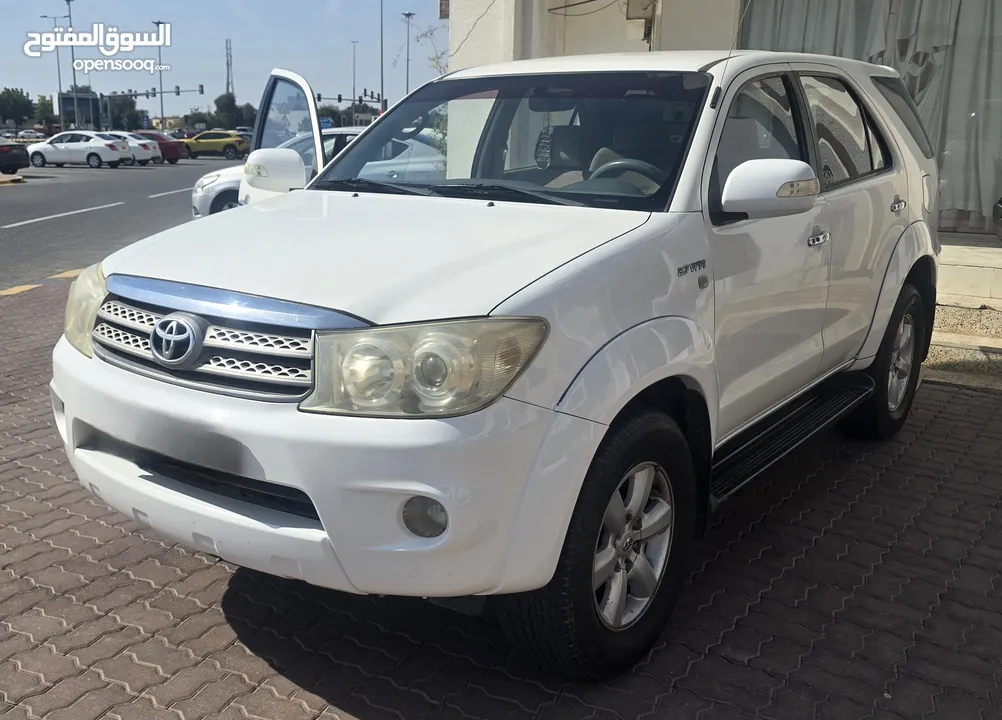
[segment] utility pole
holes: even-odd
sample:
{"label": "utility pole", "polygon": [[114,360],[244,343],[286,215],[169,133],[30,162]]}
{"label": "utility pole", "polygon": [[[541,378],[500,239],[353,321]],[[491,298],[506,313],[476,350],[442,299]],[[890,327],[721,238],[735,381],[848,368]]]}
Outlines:
{"label": "utility pole", "polygon": [[[165,123],[164,110],[163,85],[162,68],[159,72],[159,88],[160,110],[160,117],[161,121],[160,126],[160,131],[163,132],[166,128]],[[162,45],[158,45],[158,65],[162,65]],[[161,25],[168,24],[163,21],[156,20],[152,23],[158,27],[158,32]]]}
{"label": "utility pole", "polygon": [[406,60],[406,93],[409,94],[409,82],[410,60],[411,32],[411,27],[412,19],[416,13],[408,11],[403,13],[403,17],[406,19],[407,29]]}
{"label": "utility pole", "polygon": [[[62,131],[66,130],[64,118],[64,104],[61,97],[62,92],[61,75],[61,63],[59,55],[59,46],[57,45],[55,49],[57,64],[57,72],[58,98],[57,103],[59,106],[59,117],[60,127]],[[40,18],[53,20],[55,26],[59,20],[70,17],[67,15],[57,16],[41,15]]]}
{"label": "utility pole", "polygon": [[[71,65],[73,88],[72,86],[74,128],[79,130],[79,112],[77,90],[77,83],[75,65],[75,57],[74,46],[70,45],[71,59]],[[73,24],[71,10],[71,4],[72,0],[65,0],[68,11],[67,17],[71,28]]]}
{"label": "utility pole", "polygon": [[352,95],[351,99],[352,113],[352,126],[356,125],[357,106],[356,71],[356,55],[358,40],[352,40]]}
{"label": "utility pole", "polygon": [[380,0],[380,96],[381,106],[385,101],[384,68],[384,60],[385,56],[384,49],[384,0]]}

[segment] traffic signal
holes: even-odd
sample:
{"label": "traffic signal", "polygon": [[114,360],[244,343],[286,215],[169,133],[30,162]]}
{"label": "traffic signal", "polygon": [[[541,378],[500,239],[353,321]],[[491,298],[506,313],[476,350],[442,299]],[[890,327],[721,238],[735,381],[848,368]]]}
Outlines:
{"label": "traffic signal", "polygon": [[360,95],[358,98],[358,105],[362,105],[363,103],[363,96]]}
{"label": "traffic signal", "polygon": [[368,97],[368,90],[364,88],[362,96],[364,97]]}
{"label": "traffic signal", "polygon": [[322,102],[322,97],[321,93],[318,92],[316,95],[316,100],[318,104]]}
{"label": "traffic signal", "polygon": [[174,89],[176,97],[180,95],[180,87],[176,85]]}
{"label": "traffic signal", "polygon": [[337,101],[340,105],[343,101],[342,98],[342,94],[338,94],[337,97]]}
{"label": "traffic signal", "polygon": [[156,89],[155,87],[151,89],[151,95],[154,99],[156,96]]}
{"label": "traffic signal", "polygon": [[150,94],[147,90],[147,92],[145,92],[145,96],[148,100],[150,98]]}
{"label": "traffic signal", "polygon": [[198,91],[200,95],[204,94],[204,89],[202,84],[199,84],[198,87]]}

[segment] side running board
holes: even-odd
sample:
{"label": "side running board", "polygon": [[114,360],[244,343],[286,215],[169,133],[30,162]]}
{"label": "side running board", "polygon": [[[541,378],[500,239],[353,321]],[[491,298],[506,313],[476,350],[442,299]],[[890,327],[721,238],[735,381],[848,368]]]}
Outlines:
{"label": "side running board", "polygon": [[711,472],[710,491],[714,501],[724,500],[804,442],[843,418],[872,395],[876,387],[871,376],[861,373],[843,373],[831,378],[772,414],[730,441],[716,453]]}

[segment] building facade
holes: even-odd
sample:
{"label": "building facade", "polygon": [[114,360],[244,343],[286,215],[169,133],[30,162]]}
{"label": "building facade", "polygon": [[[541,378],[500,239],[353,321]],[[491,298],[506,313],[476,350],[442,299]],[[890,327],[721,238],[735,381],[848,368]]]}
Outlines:
{"label": "building facade", "polygon": [[451,0],[448,5],[451,69],[524,58],[602,52],[740,48],[833,54],[891,66],[898,70],[914,98],[938,156],[942,178],[941,230],[953,233],[993,233],[993,212],[1002,192],[1002,3],[998,0]]}

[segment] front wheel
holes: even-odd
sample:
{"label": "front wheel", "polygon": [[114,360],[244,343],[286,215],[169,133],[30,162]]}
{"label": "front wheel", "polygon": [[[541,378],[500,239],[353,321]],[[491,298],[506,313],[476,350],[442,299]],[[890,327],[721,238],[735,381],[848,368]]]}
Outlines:
{"label": "front wheel", "polygon": [[111,168],[117,168],[121,165],[119,161],[114,161],[116,162],[109,162],[108,165]]}
{"label": "front wheel", "polygon": [[[95,169],[101,167],[102,161],[99,155],[95,153],[90,153],[86,158],[86,164],[91,168]],[[114,166],[111,162],[108,166]]]}
{"label": "front wheel", "polygon": [[226,146],[223,151],[224,158],[228,160],[234,160],[239,157],[239,153],[236,147],[232,146]]}
{"label": "front wheel", "polygon": [[905,284],[894,307],[879,350],[867,372],[873,378],[876,388],[871,398],[846,419],[844,426],[846,433],[859,439],[870,440],[884,440],[893,437],[905,423],[913,403],[921,370],[921,353],[926,341],[925,307],[921,295],[913,285]]}
{"label": "front wheel", "polygon": [[500,623],[509,639],[546,667],[572,678],[605,679],[627,669],[641,659],[658,640],[670,615],[686,572],[694,536],[696,509],[696,475],[686,439],[673,418],[654,410],[644,410],[610,430],[594,459],[583,484],[551,583],[538,590],[494,598]]}
{"label": "front wheel", "polygon": [[32,167],[40,168],[44,167],[46,163],[44,156],[39,152],[35,152],[31,154],[30,160]]}
{"label": "front wheel", "polygon": [[162,156],[157,156],[152,159],[154,164],[162,165],[164,162],[164,160]]}
{"label": "front wheel", "polygon": [[179,159],[177,158],[171,158],[167,160],[168,163],[172,165],[176,165],[177,164]]}
{"label": "front wheel", "polygon": [[150,161],[148,160],[142,160],[137,163],[141,166],[146,166],[148,165]]}
{"label": "front wheel", "polygon": [[17,168],[4,168],[1,173],[8,175],[12,175],[16,173],[17,172]]}

